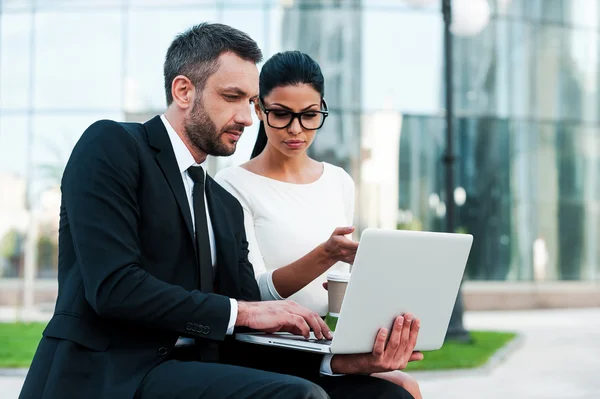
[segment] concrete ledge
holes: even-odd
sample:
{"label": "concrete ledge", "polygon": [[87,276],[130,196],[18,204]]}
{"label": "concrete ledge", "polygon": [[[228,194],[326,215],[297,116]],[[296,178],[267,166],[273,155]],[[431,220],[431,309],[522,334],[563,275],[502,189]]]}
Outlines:
{"label": "concrete ledge", "polygon": [[[10,279],[0,278],[0,306],[15,306],[21,303],[23,299],[23,279]],[[37,279],[34,284],[34,304],[47,303],[54,303],[56,300],[58,292],[58,281],[54,279]]]}
{"label": "concrete ledge", "polygon": [[593,283],[587,282],[478,282],[468,281],[463,284],[463,302],[466,310],[511,310],[534,309],[569,308],[600,307],[600,282]]}
{"label": "concrete ledge", "polygon": [[[466,281],[463,285],[463,299],[466,310],[512,310],[535,309],[600,307],[600,282],[534,282],[482,281]],[[0,279],[0,306],[16,306],[22,299],[23,280],[13,279]],[[36,305],[44,304],[51,309],[57,297],[58,285],[56,280],[45,279],[35,281],[35,291],[34,300]]]}
{"label": "concrete ledge", "polygon": [[0,368],[0,376],[7,377],[24,377],[26,376],[29,369],[27,368]]}

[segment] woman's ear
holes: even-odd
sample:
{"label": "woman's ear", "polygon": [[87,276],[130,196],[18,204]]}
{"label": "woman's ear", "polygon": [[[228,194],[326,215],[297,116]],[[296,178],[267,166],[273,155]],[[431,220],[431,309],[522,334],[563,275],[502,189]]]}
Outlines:
{"label": "woman's ear", "polygon": [[254,104],[255,112],[257,116],[260,121],[263,121],[263,113],[258,102],[258,101]]}

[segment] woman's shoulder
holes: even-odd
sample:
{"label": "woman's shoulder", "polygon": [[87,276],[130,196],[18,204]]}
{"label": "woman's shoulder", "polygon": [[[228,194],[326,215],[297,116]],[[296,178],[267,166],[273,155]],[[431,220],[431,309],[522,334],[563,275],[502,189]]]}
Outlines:
{"label": "woman's shoulder", "polygon": [[247,171],[240,166],[230,166],[220,170],[215,176],[214,180],[225,189],[236,197],[241,201],[249,195],[248,190],[248,180]]}
{"label": "woman's shoulder", "polygon": [[243,169],[239,166],[230,166],[222,169],[217,172],[214,178],[214,180],[220,184],[225,183],[229,183],[234,182],[238,180],[243,180],[240,175],[243,173]]}
{"label": "woman's shoulder", "polygon": [[331,177],[329,178],[339,181],[345,187],[354,187],[354,181],[350,174],[343,168],[326,162],[323,162],[325,172]]}
{"label": "woman's shoulder", "polygon": [[244,199],[248,200],[256,194],[262,192],[269,187],[268,179],[251,171],[244,167],[245,164],[241,165],[227,167],[219,171],[215,176],[214,180],[241,200]]}

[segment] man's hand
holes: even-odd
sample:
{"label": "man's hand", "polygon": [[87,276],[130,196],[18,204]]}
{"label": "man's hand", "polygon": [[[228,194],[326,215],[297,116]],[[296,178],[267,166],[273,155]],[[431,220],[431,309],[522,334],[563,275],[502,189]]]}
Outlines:
{"label": "man's hand", "polygon": [[333,337],[329,328],[318,314],[305,308],[290,300],[282,301],[244,302],[238,301],[238,316],[236,322],[236,326],[244,326],[252,329],[271,333],[276,332],[288,332],[309,338],[311,329],[313,331],[317,339],[332,339]]}
{"label": "man's hand", "polygon": [[420,326],[420,320],[416,319],[410,314],[406,314],[397,318],[394,323],[391,333],[387,341],[388,331],[384,328],[380,330],[376,338],[372,353],[365,354],[339,355],[334,355],[331,361],[331,366],[333,373],[348,374],[369,374],[404,369],[410,361],[416,361],[424,359],[422,352],[414,352]]}

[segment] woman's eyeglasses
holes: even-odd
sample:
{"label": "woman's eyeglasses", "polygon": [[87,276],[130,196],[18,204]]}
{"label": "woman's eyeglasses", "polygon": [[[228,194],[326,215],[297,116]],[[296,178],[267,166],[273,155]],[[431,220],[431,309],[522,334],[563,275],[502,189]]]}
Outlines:
{"label": "woman's eyeglasses", "polygon": [[282,109],[269,109],[265,108],[262,99],[259,99],[259,105],[261,109],[266,115],[267,123],[271,128],[282,129],[289,127],[295,118],[298,118],[300,125],[307,130],[316,130],[321,128],[328,114],[327,106],[324,99],[322,100],[323,110],[318,111],[314,110],[309,110],[298,113]]}

